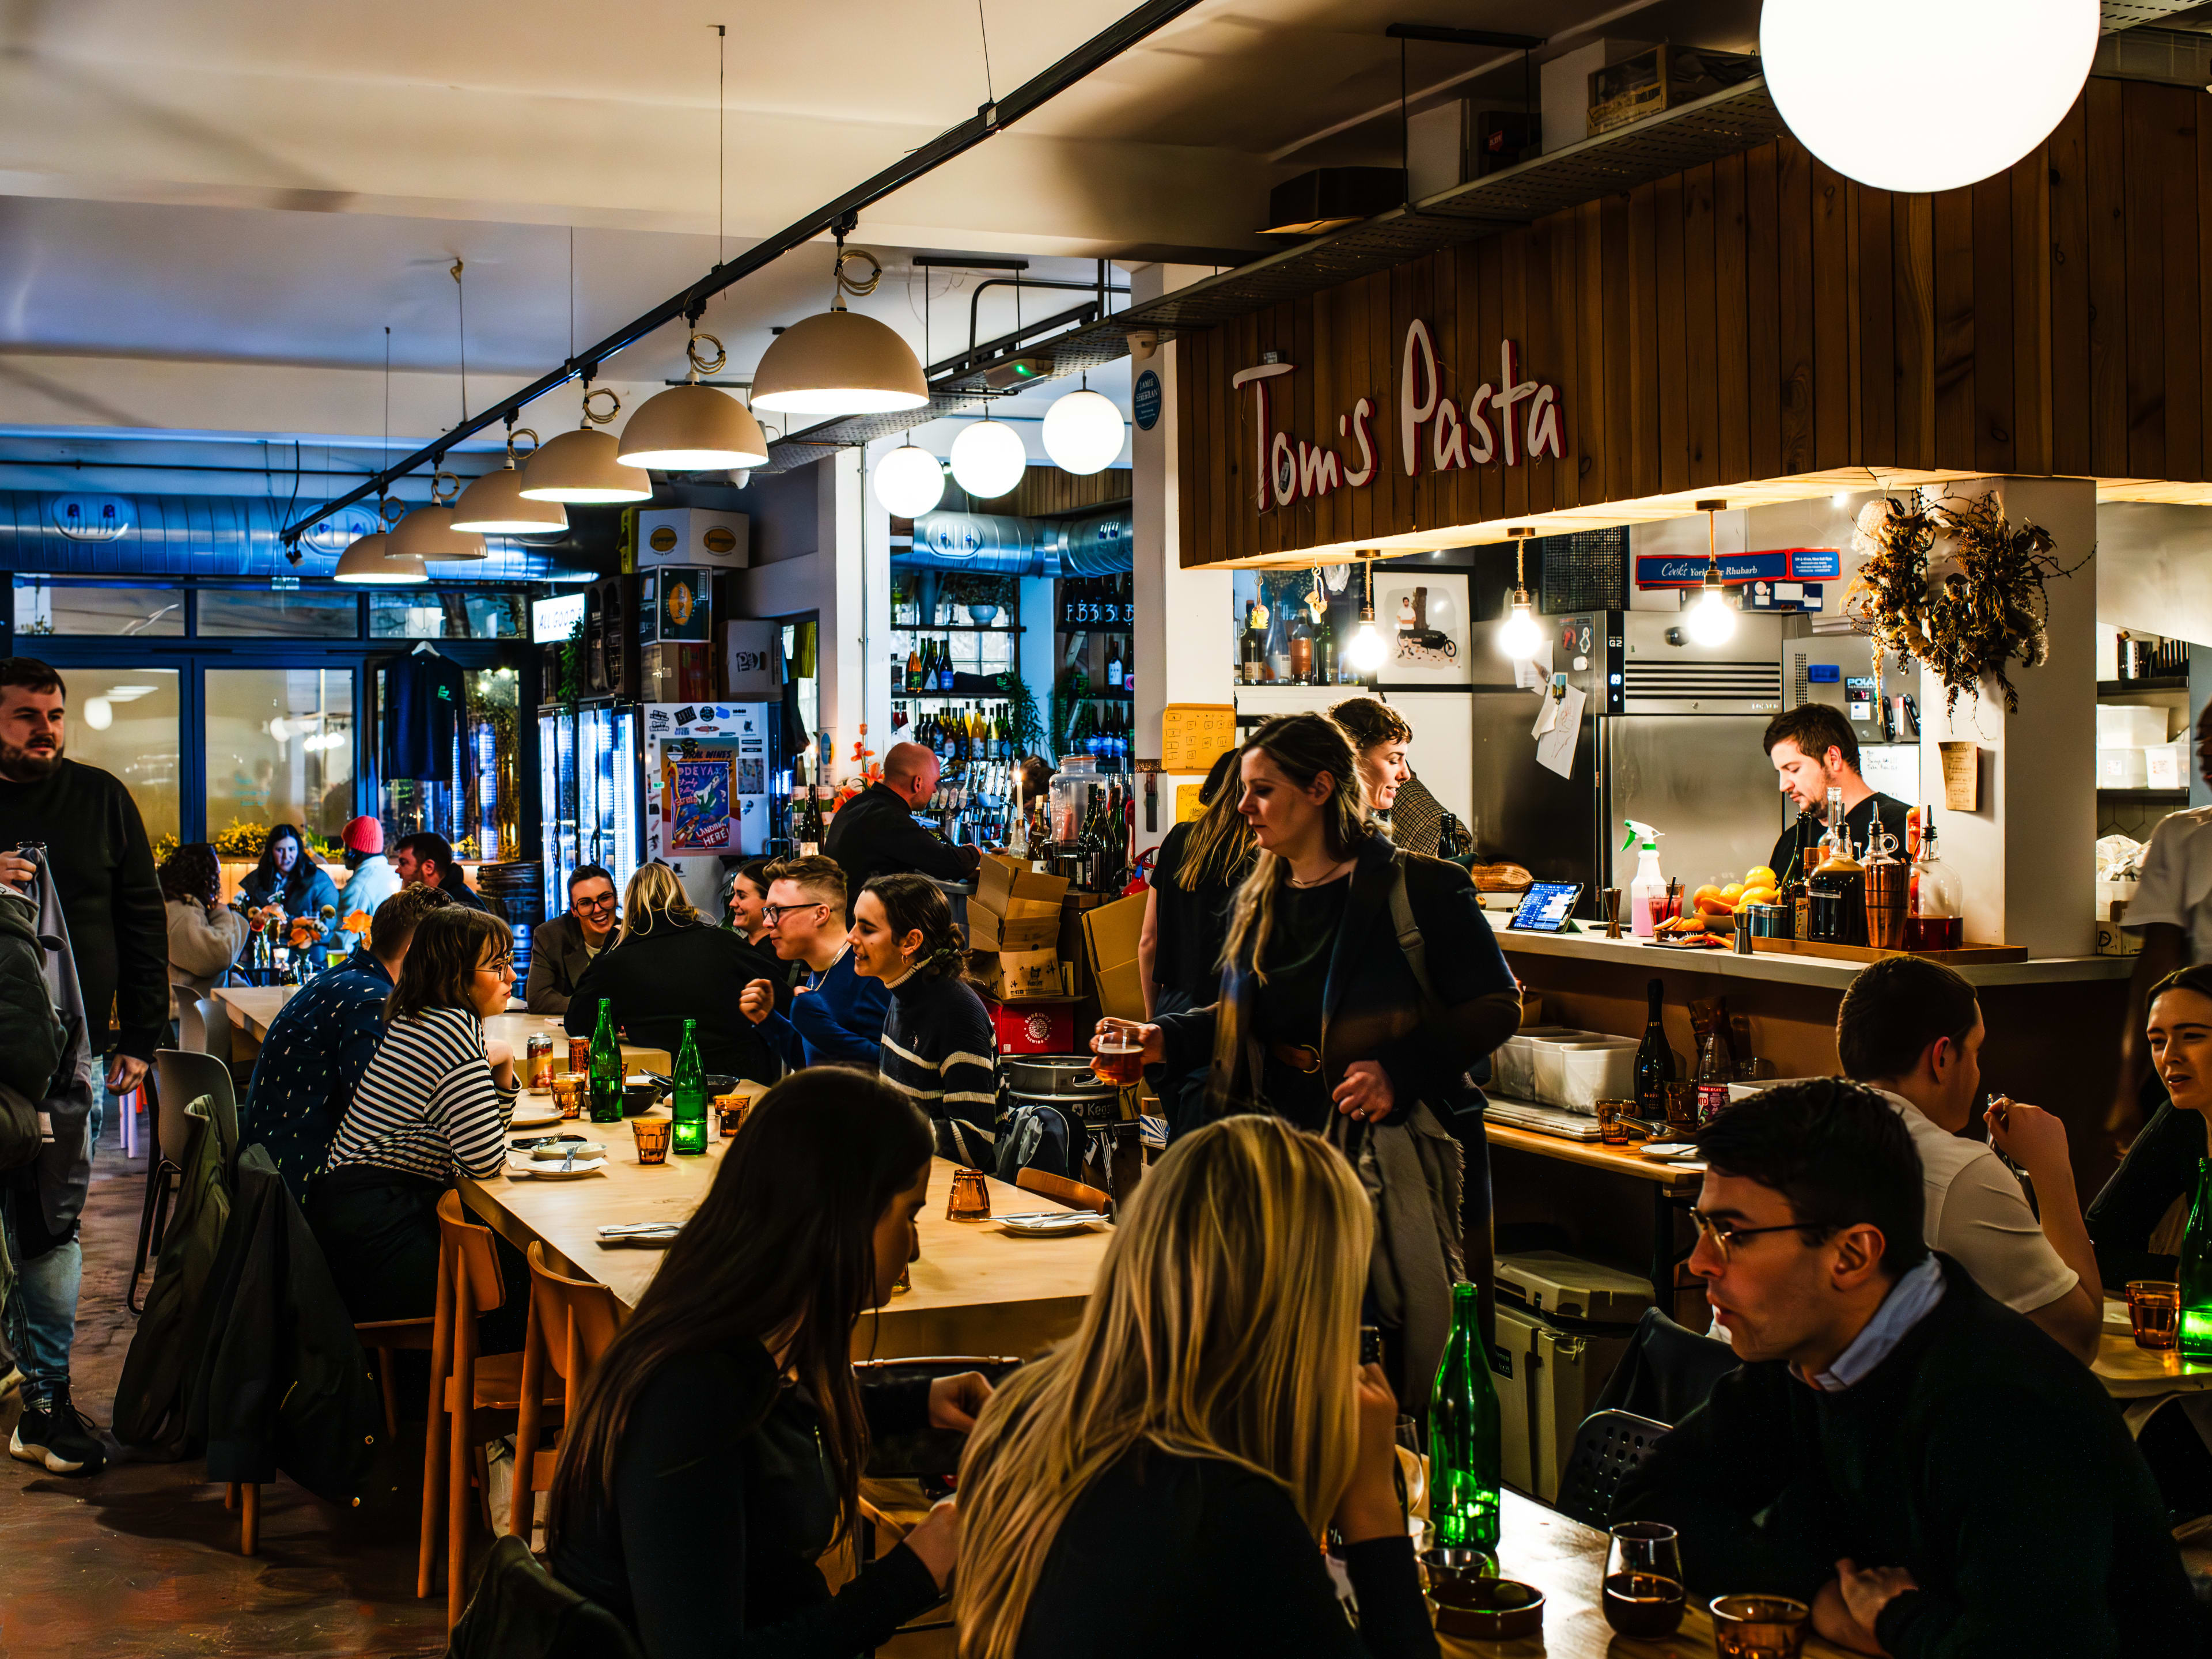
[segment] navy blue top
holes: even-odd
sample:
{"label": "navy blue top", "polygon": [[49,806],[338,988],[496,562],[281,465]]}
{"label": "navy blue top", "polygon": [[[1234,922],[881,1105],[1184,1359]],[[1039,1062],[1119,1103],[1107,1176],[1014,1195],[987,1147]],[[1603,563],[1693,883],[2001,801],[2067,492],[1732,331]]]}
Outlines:
{"label": "navy blue top", "polygon": [[308,1177],[323,1164],[340,1121],[386,1031],[384,1010],[394,982],[366,946],[360,946],[338,968],[318,975],[288,1001],[272,1021],[252,1074],[249,1090],[249,1137],[263,1145],[295,1199],[305,1203]]}
{"label": "navy blue top", "polygon": [[789,1014],[771,1012],[761,1028],[787,1065],[796,1069],[817,1064],[854,1063],[873,1070],[881,1065],[881,1038],[890,996],[881,979],[857,975],[848,948],[819,975],[808,969],[803,990],[790,996]]}
{"label": "navy blue top", "polygon": [[453,747],[459,714],[464,702],[464,684],[460,666],[434,651],[412,652],[385,665],[383,770],[387,778],[447,780],[453,770]]}

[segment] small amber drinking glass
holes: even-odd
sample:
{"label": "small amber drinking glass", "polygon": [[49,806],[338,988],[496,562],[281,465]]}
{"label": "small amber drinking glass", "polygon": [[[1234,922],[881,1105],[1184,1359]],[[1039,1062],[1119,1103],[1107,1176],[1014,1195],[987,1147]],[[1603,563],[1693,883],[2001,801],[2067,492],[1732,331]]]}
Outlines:
{"label": "small amber drinking glass", "polygon": [[963,1222],[988,1220],[991,1213],[989,1197],[983,1173],[977,1170],[962,1169],[954,1171],[946,1213],[948,1221]]}
{"label": "small amber drinking glass", "polygon": [[1605,1099],[1596,1102],[1596,1113],[1601,1133],[1601,1144],[1608,1146],[1626,1146],[1632,1139],[1631,1122],[1635,1112],[1635,1103],[1632,1100]]}
{"label": "small amber drinking glass", "polygon": [[1710,1607],[1717,1651],[1723,1659],[1801,1659],[1809,1614],[1808,1604],[1789,1598],[1755,1595],[1730,1595],[1714,1599]]}
{"label": "small amber drinking glass", "polygon": [[734,1138],[742,1127],[753,1105],[753,1096],[748,1092],[737,1092],[715,1097],[720,1137],[726,1139]]}
{"label": "small amber drinking glass", "polygon": [[547,1080],[561,1117],[564,1120],[577,1120],[582,1115],[588,1079],[586,1073],[571,1073],[552,1074]]}
{"label": "small amber drinking glass", "polygon": [[673,1126],[673,1119],[665,1118],[638,1117],[629,1120],[634,1133],[638,1163],[641,1165],[658,1165],[666,1163]]}
{"label": "small amber drinking glass", "polygon": [[2177,1348],[2179,1322],[2179,1286],[2178,1281],[2130,1281],[2124,1289],[2136,1345],[2147,1350],[2165,1351]]}

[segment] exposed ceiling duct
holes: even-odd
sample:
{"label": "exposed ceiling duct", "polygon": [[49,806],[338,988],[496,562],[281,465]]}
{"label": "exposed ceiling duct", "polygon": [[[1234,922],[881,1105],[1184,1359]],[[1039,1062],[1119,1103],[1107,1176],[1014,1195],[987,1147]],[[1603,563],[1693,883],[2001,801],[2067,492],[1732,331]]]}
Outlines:
{"label": "exposed ceiling duct", "polygon": [[1125,507],[1066,521],[954,512],[933,512],[914,520],[912,549],[893,554],[893,567],[1033,577],[1085,577],[1127,573],[1132,568],[1133,515]]}

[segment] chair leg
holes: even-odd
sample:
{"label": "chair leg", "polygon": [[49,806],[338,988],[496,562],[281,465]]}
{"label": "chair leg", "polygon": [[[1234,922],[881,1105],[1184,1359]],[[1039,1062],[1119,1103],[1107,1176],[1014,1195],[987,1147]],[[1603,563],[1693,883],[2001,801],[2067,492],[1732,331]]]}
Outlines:
{"label": "chair leg", "polygon": [[242,1487],[240,1537],[240,1554],[252,1559],[257,1553],[261,1489],[258,1483],[245,1483]]}
{"label": "chair leg", "polygon": [[378,1347],[376,1352],[388,1447],[397,1443],[397,1424],[396,1387],[393,1374],[395,1351],[390,1348]]}
{"label": "chair leg", "polygon": [[458,1623],[464,1597],[470,1528],[469,1501],[473,1463],[469,1442],[474,1413],[465,1399],[461,1409],[453,1413],[447,1487],[447,1613],[448,1632]]}
{"label": "chair leg", "polygon": [[148,1182],[131,1277],[126,1291],[126,1303],[134,1316],[143,1312],[137,1293],[139,1279],[159,1253],[165,1236],[169,1200],[175,1190],[170,1181],[171,1165],[157,1157],[149,1160]]}
{"label": "chair leg", "polygon": [[543,1382],[547,1334],[539,1328],[537,1296],[532,1296],[528,1310],[521,1370],[512,1499],[505,1531],[528,1544],[535,1506],[532,1481],[535,1459],[541,1435]]}
{"label": "chair leg", "polygon": [[227,1483],[225,1499],[225,1507],[227,1511],[236,1511],[240,1504],[240,1486],[238,1482]]}
{"label": "chair leg", "polygon": [[452,1302],[453,1271],[449,1253],[441,1249],[437,1284],[426,1428],[422,1508],[418,1546],[417,1599],[428,1598],[434,1584],[440,1516],[443,1505],[448,1420],[445,1410],[446,1384],[453,1363],[453,1327]]}

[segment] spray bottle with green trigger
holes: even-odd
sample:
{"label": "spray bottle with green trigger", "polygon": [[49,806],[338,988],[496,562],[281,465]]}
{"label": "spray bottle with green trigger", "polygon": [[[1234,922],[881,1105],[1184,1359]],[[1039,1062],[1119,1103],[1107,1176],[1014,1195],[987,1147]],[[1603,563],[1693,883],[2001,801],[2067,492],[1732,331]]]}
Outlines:
{"label": "spray bottle with green trigger", "polygon": [[1655,931],[1653,899],[1665,899],[1668,884],[1662,871],[1656,843],[1662,832],[1637,820],[1625,820],[1629,833],[1622,849],[1640,843],[1638,863],[1628,891],[1632,933],[1640,937],[1651,937]]}

